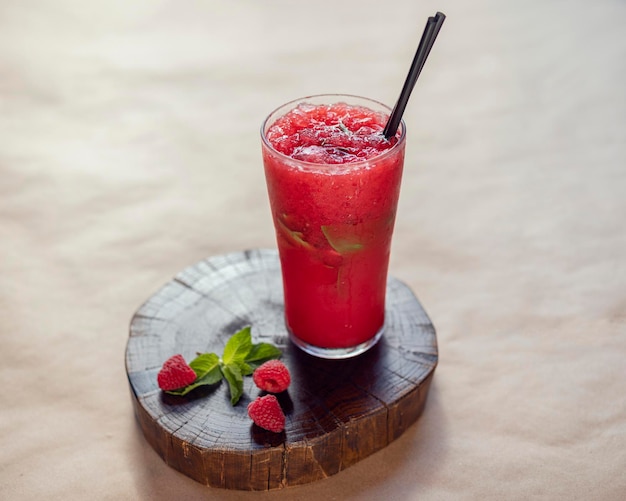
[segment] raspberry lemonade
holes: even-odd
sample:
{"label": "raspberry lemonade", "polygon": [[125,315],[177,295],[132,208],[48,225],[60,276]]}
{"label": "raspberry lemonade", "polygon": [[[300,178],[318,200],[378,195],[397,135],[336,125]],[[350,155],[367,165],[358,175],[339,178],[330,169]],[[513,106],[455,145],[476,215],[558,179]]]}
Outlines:
{"label": "raspberry lemonade", "polygon": [[380,103],[356,96],[322,95],[301,99],[282,106],[268,117],[262,127],[263,158],[267,185],[280,258],[284,292],[286,325],[295,344],[311,354],[326,358],[345,358],[362,353],[377,342],[383,331],[388,263],[403,166],[405,145],[405,125],[401,124],[395,136],[388,140],[382,135],[390,110]]}

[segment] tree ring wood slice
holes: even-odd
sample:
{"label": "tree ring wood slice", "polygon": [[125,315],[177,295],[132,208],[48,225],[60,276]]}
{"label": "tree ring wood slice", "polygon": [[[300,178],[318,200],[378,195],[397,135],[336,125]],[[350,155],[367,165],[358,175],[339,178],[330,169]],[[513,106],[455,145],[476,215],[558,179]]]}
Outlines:
{"label": "tree ring wood slice", "polygon": [[[402,434],[421,414],[438,359],[437,341],[434,327],[418,300],[405,284],[391,277],[388,282],[385,332],[380,341],[366,353],[347,360],[326,360],[313,357],[303,352],[289,341],[283,317],[283,296],[279,259],[275,250],[256,249],[208,258],[183,270],[145,302],[132,318],[126,353],[126,368],[137,420],[147,440],[167,464],[195,480],[209,486],[241,490],[268,490],[312,482],[335,474],[383,448]],[[228,337],[247,325],[252,326],[253,342],[271,342],[283,350],[282,360],[290,370],[293,379],[289,390],[278,397],[287,417],[285,431],[279,434],[264,431],[253,424],[247,415],[247,404],[261,394],[250,377],[244,378],[244,395],[236,406],[231,406],[226,382],[198,388],[183,398],[160,392],[156,376],[166,358],[179,353],[189,362],[201,351],[221,354]]]}

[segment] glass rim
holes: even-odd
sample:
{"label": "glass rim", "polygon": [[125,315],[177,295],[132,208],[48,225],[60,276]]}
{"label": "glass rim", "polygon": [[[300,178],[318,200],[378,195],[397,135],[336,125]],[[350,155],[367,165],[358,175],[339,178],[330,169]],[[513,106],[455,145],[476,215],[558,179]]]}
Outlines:
{"label": "glass rim", "polygon": [[[274,118],[277,119],[295,107],[296,104],[305,103],[308,99],[331,98],[338,98],[357,99],[377,105],[383,108],[391,115],[392,109],[383,103],[373,99],[357,95],[336,93],[323,93],[321,94],[314,94],[294,99],[280,105],[271,111],[262,122],[260,132],[263,144],[275,155],[284,161],[311,169],[330,168],[340,168],[343,170],[350,170],[379,161],[395,153],[405,144],[406,136],[406,125],[403,118],[400,123],[400,128],[401,132],[397,142],[392,147],[378,155],[367,159],[340,164],[317,163],[295,159],[275,149],[266,136],[266,129],[270,126],[269,122],[279,110],[285,108],[285,113]],[[327,104],[333,104],[330,100]],[[348,101],[347,104],[353,104]]]}

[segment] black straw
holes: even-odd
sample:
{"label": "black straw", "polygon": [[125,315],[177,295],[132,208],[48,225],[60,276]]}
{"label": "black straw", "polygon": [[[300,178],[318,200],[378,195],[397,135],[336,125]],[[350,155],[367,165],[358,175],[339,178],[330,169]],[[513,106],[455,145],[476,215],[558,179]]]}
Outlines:
{"label": "black straw", "polygon": [[395,135],[403,115],[411,93],[433,46],[437,36],[446,17],[443,13],[437,12],[435,16],[429,17],[408,74],[397,102],[391,114],[383,132],[384,138],[389,139]]}

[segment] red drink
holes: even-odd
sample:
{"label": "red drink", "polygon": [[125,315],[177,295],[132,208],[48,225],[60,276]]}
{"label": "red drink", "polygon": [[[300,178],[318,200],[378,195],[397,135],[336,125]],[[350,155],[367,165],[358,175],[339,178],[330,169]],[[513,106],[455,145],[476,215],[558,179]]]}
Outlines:
{"label": "red drink", "polygon": [[277,238],[284,287],[286,323],[294,342],[309,353],[328,358],[343,358],[363,352],[379,340],[384,325],[385,297],[390,248],[403,166],[405,141],[404,123],[395,137],[388,141],[381,135],[390,111],[380,103],[350,96],[315,96],[287,104],[270,115],[263,126],[263,155],[268,191]]}

